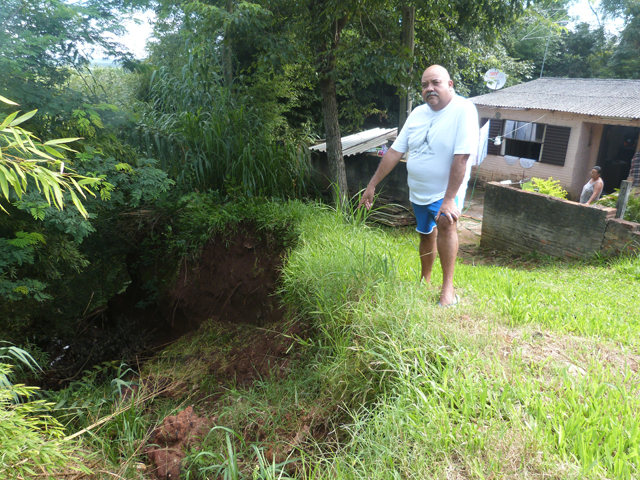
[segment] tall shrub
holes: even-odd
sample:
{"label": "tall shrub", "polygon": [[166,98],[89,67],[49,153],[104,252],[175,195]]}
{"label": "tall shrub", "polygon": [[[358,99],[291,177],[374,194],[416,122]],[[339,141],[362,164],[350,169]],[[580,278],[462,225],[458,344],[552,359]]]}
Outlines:
{"label": "tall shrub", "polygon": [[271,136],[269,127],[262,119],[246,90],[238,84],[227,86],[217,70],[192,57],[179,77],[164,69],[157,71],[151,79],[151,103],[142,114],[137,133],[137,139],[148,155],[159,159],[163,168],[186,189],[194,188],[220,190],[234,186],[247,196],[293,197],[303,193],[308,169],[307,157],[303,148],[285,140],[277,140]]}

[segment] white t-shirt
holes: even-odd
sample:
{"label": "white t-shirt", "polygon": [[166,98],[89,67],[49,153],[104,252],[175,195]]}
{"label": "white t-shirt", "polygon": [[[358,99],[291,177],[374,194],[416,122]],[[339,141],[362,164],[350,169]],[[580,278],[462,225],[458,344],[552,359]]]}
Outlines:
{"label": "white t-shirt", "polygon": [[[472,154],[476,152],[479,132],[478,115],[475,105],[469,100],[455,94],[450,103],[441,111],[433,111],[428,104],[421,105],[412,112],[391,148],[401,153],[409,152],[407,163],[408,181],[410,192],[410,199],[414,204],[427,205],[445,197],[454,154]],[[468,180],[472,162],[468,162],[464,180]]]}

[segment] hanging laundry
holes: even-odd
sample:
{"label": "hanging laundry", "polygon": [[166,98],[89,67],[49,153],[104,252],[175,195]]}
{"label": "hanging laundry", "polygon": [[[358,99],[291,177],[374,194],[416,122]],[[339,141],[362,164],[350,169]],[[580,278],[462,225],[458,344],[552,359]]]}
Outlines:
{"label": "hanging laundry", "polygon": [[533,166],[536,162],[536,159],[520,158],[520,164],[523,168],[527,169],[533,167]]}
{"label": "hanging laundry", "polygon": [[509,155],[505,155],[504,158],[505,162],[509,165],[513,165],[518,162],[519,158],[520,157],[517,157]]}
{"label": "hanging laundry", "polygon": [[480,165],[487,155],[489,128],[489,121],[479,130],[479,140],[478,142],[477,151],[475,155],[472,154],[470,158],[471,162],[468,162],[475,166]]}

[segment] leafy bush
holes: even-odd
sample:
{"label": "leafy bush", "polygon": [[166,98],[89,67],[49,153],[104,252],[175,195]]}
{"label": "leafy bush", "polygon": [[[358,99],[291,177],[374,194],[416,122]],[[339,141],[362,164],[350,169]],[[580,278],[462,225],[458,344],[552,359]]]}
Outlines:
{"label": "leafy bush", "polygon": [[[623,220],[632,221],[630,222],[640,223],[640,196],[636,195],[632,193],[629,197]],[[612,208],[616,208],[619,194],[619,189],[615,189],[613,193],[602,197],[596,204]]]}
{"label": "leafy bush", "polygon": [[[67,160],[82,176],[100,179],[112,188],[109,199],[100,196],[88,197],[84,204],[86,219],[75,209],[59,210],[50,206],[41,192],[34,188],[22,194],[21,200],[12,194],[13,203],[5,205],[10,215],[0,215],[0,330],[5,338],[18,343],[24,342],[30,326],[37,325],[50,333],[60,332],[70,319],[82,313],[89,305],[99,306],[119,290],[127,279],[124,259],[134,243],[143,220],[138,216],[129,214],[145,205],[150,205],[168,193],[173,184],[165,172],[157,168],[155,160],[130,158],[127,163],[110,156],[101,155],[100,151],[87,146],[73,161]],[[61,201],[68,202],[68,193],[63,193]]]}
{"label": "leafy bush", "polygon": [[159,158],[163,169],[179,182],[184,190],[195,188],[202,190],[222,190],[231,183],[248,196],[293,197],[300,195],[305,191],[305,182],[309,169],[307,157],[303,149],[287,141],[277,141],[272,137],[259,112],[254,108],[252,99],[243,90],[225,86],[222,78],[202,65],[195,59],[184,67],[182,77],[175,76],[164,69],[158,70],[152,79],[151,92],[153,105],[144,110],[138,128],[138,141],[148,156]]}
{"label": "leafy bush", "polygon": [[560,181],[555,180],[551,177],[545,180],[541,178],[533,177],[530,182],[524,183],[522,186],[522,190],[533,191],[551,196],[557,198],[566,199],[569,193],[560,186]]}
{"label": "leafy bush", "polygon": [[[68,169],[66,175],[64,171],[65,165],[63,161],[65,157],[60,150],[74,151],[65,145],[79,138],[69,138],[53,140],[42,143],[29,131],[18,126],[33,117],[38,111],[34,110],[18,117],[18,110],[7,116],[0,124],[0,171],[0,183],[1,193],[7,201],[15,200],[14,195],[21,200],[29,185],[43,193],[44,198],[49,205],[54,204],[59,210],[65,207],[65,193],[84,217],[88,215],[77,194],[86,199],[85,192],[95,196],[91,188],[99,188],[102,196],[108,199],[110,186],[99,178],[84,177],[76,174]],[[4,97],[0,97],[1,102],[12,105],[18,105]],[[0,209],[7,213],[6,209],[0,204]],[[36,212],[32,211],[33,215],[37,217]]]}
{"label": "leafy bush", "polygon": [[[42,400],[32,400],[39,388],[12,384],[13,372],[15,368],[27,368],[33,371],[40,370],[39,366],[28,352],[14,346],[2,346],[0,350],[0,445],[2,445],[2,454],[0,458],[0,478],[23,478],[27,476],[53,478],[52,471],[71,467],[72,470],[91,473],[79,462],[76,445],[66,442],[63,425],[50,415],[53,404]],[[15,363],[15,366],[7,362]]]}

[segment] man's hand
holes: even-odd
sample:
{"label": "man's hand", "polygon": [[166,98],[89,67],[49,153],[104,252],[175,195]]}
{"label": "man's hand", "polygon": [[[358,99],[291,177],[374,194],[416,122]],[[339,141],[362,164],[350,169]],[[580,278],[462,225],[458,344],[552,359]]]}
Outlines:
{"label": "man's hand", "polygon": [[359,209],[363,204],[368,211],[372,206],[374,201],[374,199],[375,187],[370,186],[369,185],[363,194],[363,195],[358,205]]}
{"label": "man's hand", "polygon": [[460,212],[455,203],[455,200],[448,200],[444,199],[442,203],[440,208],[436,216],[436,221],[438,221],[441,215],[445,216],[449,222],[450,225],[457,221],[460,215]]}
{"label": "man's hand", "polygon": [[404,154],[397,151],[390,147],[389,149],[384,155],[374,175],[370,181],[358,205],[358,209],[363,205],[369,210],[372,206],[374,202],[375,185],[376,187],[396,165]]}

